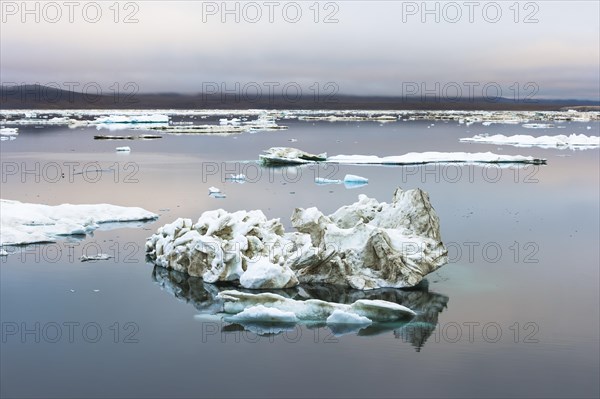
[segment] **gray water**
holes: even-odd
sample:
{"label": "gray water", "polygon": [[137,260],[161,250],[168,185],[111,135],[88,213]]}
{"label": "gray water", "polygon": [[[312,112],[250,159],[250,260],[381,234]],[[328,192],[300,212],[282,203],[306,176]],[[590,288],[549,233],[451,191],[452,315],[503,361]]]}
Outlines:
{"label": "gray water", "polygon": [[[1,397],[599,397],[599,150],[572,151],[458,143],[458,138],[481,134],[599,134],[599,123],[564,123],[565,129],[527,130],[517,125],[467,126],[454,122],[410,121],[381,124],[374,122],[283,122],[289,130],[227,136],[169,136],[153,141],[96,141],[95,133],[118,134],[91,128],[21,127],[17,140],[0,143],[3,169],[2,198],[37,203],[104,203],[141,207],[160,214],[158,221],[95,232],[92,236],[66,239],[55,244],[6,249],[12,254],[0,259],[0,317],[2,324],[0,367]],[[427,277],[427,282],[413,291],[387,290],[369,293],[351,292],[332,287],[302,287],[284,294],[301,299],[312,297],[345,303],[363,297],[393,300],[417,308],[423,316],[412,323],[358,331],[333,331],[322,325],[297,325],[279,334],[258,335],[238,325],[231,325],[206,315],[219,288],[145,263],[144,242],[158,227],[179,217],[198,218],[202,212],[214,209],[260,209],[290,227],[289,217],[295,207],[317,206],[326,214],[355,201],[360,193],[388,202],[396,187],[425,189],[440,218],[443,239],[449,250],[451,262]],[[398,155],[413,151],[487,151],[545,157],[549,164],[522,168],[440,165],[402,167],[354,166],[265,169],[252,162],[262,150],[275,146],[293,146],[313,153]],[[314,177],[342,178],[347,172],[370,178],[368,186],[348,190],[342,185],[317,186]],[[79,256],[101,252],[115,256],[109,261],[80,263]],[[229,173],[245,173],[251,181],[241,185],[223,180]],[[226,200],[207,197],[209,186],[220,187],[227,195]],[[114,149],[125,144],[133,148],[131,154],[117,154]],[[17,166],[17,174],[6,174],[6,167]],[[92,170],[107,170],[98,177]],[[66,177],[56,178],[56,169]]]}

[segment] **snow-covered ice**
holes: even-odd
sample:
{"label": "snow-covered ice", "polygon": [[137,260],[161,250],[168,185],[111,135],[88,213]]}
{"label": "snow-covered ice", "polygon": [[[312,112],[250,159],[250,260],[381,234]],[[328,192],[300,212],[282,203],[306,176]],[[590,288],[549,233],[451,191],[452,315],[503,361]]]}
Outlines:
{"label": "snow-covered ice", "polygon": [[41,204],[24,203],[16,201],[1,199],[0,204],[0,245],[16,245],[47,242],[55,242],[59,236],[78,235],[83,235],[91,232],[106,223],[137,221],[147,221],[156,219],[158,215],[137,207],[125,207],[106,204],[86,205],[79,205],[65,204],[53,206]]}
{"label": "snow-covered ice", "polygon": [[112,256],[107,254],[100,253],[98,254],[89,256],[87,255],[83,255],[80,257],[80,261],[83,262],[93,261],[108,260],[112,258]]}
{"label": "snow-covered ice", "polygon": [[305,153],[304,151],[292,148],[280,147],[275,147],[265,150],[266,154],[260,154],[259,159],[265,164],[302,164],[319,162],[340,164],[359,165],[409,165],[433,163],[466,163],[470,164],[485,163],[512,163],[535,164],[545,164],[547,160],[535,158],[530,156],[512,155],[502,155],[489,152],[483,153],[449,152],[436,152],[408,153],[403,155],[382,157],[370,155],[338,155],[327,157],[326,154],[317,155]]}
{"label": "snow-covered ice", "polygon": [[99,125],[104,124],[141,124],[168,123],[170,119],[168,115],[160,114],[147,114],[133,115],[113,114],[111,115],[98,117],[90,123]]}
{"label": "snow-covered ice", "polygon": [[502,145],[509,145],[517,147],[537,147],[546,148],[569,149],[592,149],[600,147],[600,137],[596,136],[588,136],[581,134],[546,136],[535,137],[528,135],[516,135],[508,136],[497,134],[499,135],[478,135],[468,138],[461,138],[460,142],[489,144]]}
{"label": "snow-covered ice", "polygon": [[410,287],[419,283],[424,276],[447,262],[447,251],[441,241],[438,218],[426,193],[419,189],[404,191],[397,189],[390,205],[361,195],[358,202],[341,208],[331,215],[325,216],[317,208],[295,209],[291,223],[299,232],[286,233],[279,219],[268,220],[261,210],[230,212],[222,210],[204,212],[195,224],[189,219],[179,219],[160,228],[146,243],[146,251],[150,259],[157,265],[201,277],[207,282],[238,281],[245,288],[256,289],[293,287],[300,282],[336,284],[361,289],[373,289],[383,287]]}

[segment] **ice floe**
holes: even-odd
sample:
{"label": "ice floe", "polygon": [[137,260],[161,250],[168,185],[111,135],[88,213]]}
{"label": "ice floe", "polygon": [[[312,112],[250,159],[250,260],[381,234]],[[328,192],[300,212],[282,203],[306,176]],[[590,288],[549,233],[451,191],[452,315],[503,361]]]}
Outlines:
{"label": "ice floe", "polygon": [[99,253],[100,254],[93,255],[87,256],[89,255],[83,255],[80,257],[80,261],[83,262],[93,261],[108,260],[112,258],[112,256],[107,254]]}
{"label": "ice floe", "polygon": [[106,204],[86,205],[79,205],[65,204],[54,206],[40,204],[24,203],[16,201],[1,199],[0,204],[0,245],[16,245],[49,242],[55,242],[60,236],[77,235],[85,235],[99,228],[101,224],[116,222],[147,221],[156,219],[158,215],[137,207],[125,207]]}
{"label": "ice floe", "polygon": [[122,147],[116,147],[116,151],[119,152],[131,152],[131,148],[128,146],[124,146]]}
{"label": "ice floe", "polygon": [[552,124],[538,123],[527,123],[522,125],[523,128],[536,129],[545,129],[552,128],[556,127]]}
{"label": "ice floe", "polygon": [[346,188],[357,188],[362,187],[368,184],[368,179],[360,176],[348,174],[346,174],[343,180],[323,178],[317,177],[315,179],[315,183],[319,185],[336,184],[344,184]]}
{"label": "ice floe", "polygon": [[148,258],[157,265],[201,277],[207,282],[238,281],[242,287],[254,289],[292,287],[301,282],[337,284],[360,289],[372,289],[384,287],[410,287],[419,283],[425,275],[447,263],[447,251],[441,241],[438,218],[426,193],[419,189],[405,191],[397,189],[390,204],[382,203],[360,194],[358,202],[341,208],[331,215],[325,216],[316,208],[302,209],[297,207],[292,216],[292,224],[298,232],[286,233],[279,219],[269,219],[259,210],[229,213],[221,209],[203,213],[195,224],[189,219],[179,219],[160,228],[145,244]]}
{"label": "ice floe", "polygon": [[338,155],[327,157],[326,153],[318,155],[310,154],[298,149],[285,147],[274,147],[265,151],[266,154],[260,154],[259,158],[262,163],[267,165],[302,164],[319,162],[358,165],[364,164],[379,165],[409,165],[433,163],[467,163],[471,164],[482,163],[511,163],[534,164],[545,164],[546,160],[529,156],[513,155],[502,155],[489,152],[483,153],[449,152],[436,152],[408,153],[403,155],[382,157],[370,155]]}
{"label": "ice floe", "polygon": [[534,137],[529,135],[518,135],[508,136],[497,134],[499,135],[476,135],[470,138],[461,138],[460,142],[505,145],[509,145],[517,147],[537,147],[546,148],[569,149],[591,149],[600,147],[600,137],[596,136],[588,136],[581,134],[572,134],[568,136],[564,135]]}
{"label": "ice floe", "polygon": [[18,128],[9,128],[1,127],[0,130],[0,139],[1,141],[14,140],[18,134]]}
{"label": "ice floe", "polygon": [[95,125],[104,124],[152,124],[159,123],[161,124],[168,123],[170,119],[168,115],[160,114],[147,114],[133,115],[113,114],[111,115],[98,117],[90,123]]}

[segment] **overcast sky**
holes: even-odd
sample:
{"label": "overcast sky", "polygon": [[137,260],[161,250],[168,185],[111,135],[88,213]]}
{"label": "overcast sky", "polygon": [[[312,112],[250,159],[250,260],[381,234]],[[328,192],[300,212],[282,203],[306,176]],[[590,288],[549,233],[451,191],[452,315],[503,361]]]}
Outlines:
{"label": "overcast sky", "polygon": [[[225,83],[228,88],[255,82],[265,90],[275,81],[282,85],[297,82],[306,90],[332,91],[325,83],[334,82],[340,93],[364,95],[399,95],[415,89],[414,83],[435,90],[435,82],[448,87],[449,96],[460,86],[465,97],[471,86],[477,96],[485,84],[499,83],[506,97],[515,96],[517,82],[520,97],[598,99],[600,87],[600,10],[598,1],[550,1],[522,2],[516,8],[513,1],[477,2],[473,9],[461,2],[428,2],[426,7],[439,12],[423,15],[422,2],[354,1],[321,2],[316,8],[313,1],[277,2],[271,7],[261,0],[249,5],[237,3],[239,22],[234,21],[236,14],[223,15],[222,2],[180,1],[140,1],[120,4],[118,17],[110,7],[114,1],[98,2],[102,14],[94,24],[96,8],[83,0],[72,12],[73,23],[69,22],[69,9],[59,0],[60,19],[56,7],[38,5],[40,21],[36,23],[34,14],[25,14],[21,2],[2,1],[0,43],[1,83],[33,83],[96,82],[106,90],[115,83],[135,82],[141,92],[200,92],[209,82]],[[129,13],[137,23],[123,23]],[[236,2],[227,2],[229,9],[235,9]],[[27,5],[35,13],[35,1]],[[269,9],[274,21],[269,23]]]}

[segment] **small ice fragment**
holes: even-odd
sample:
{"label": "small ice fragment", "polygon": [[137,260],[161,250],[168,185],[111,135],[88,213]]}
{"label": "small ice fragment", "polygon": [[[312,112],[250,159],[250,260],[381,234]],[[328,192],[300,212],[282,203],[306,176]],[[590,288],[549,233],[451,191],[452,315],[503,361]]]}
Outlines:
{"label": "small ice fragment", "polygon": [[216,199],[222,199],[226,198],[226,195],[224,193],[218,192],[212,192],[214,193],[210,193],[209,196]]}
{"label": "small ice fragment", "polygon": [[340,180],[334,179],[330,179],[317,177],[315,179],[315,183],[320,185],[333,184],[340,184],[343,182]]}
{"label": "small ice fragment", "polygon": [[72,293],[73,293],[77,292],[73,289],[70,289],[71,294]]}
{"label": "small ice fragment", "polygon": [[292,138],[287,141],[293,142],[297,142],[298,140],[294,138]]}
{"label": "small ice fragment", "polygon": [[94,261],[104,260],[108,260],[112,258],[112,256],[106,254],[98,253],[100,254],[90,256],[84,255],[81,256],[80,259],[81,262]]}
{"label": "small ice fragment", "polygon": [[246,180],[246,176],[243,174],[231,174],[226,177],[226,180],[228,180],[236,182],[245,182]]}
{"label": "small ice fragment", "polygon": [[344,184],[345,188],[350,189],[362,187],[368,184],[368,179],[360,176],[347,174],[344,179]]}
{"label": "small ice fragment", "polygon": [[350,182],[363,183],[368,183],[368,179],[360,176],[348,174],[346,176],[345,174],[344,181],[346,183]]}
{"label": "small ice fragment", "polygon": [[213,186],[209,187],[209,195],[211,194],[220,193],[221,191],[220,189]]}
{"label": "small ice fragment", "polygon": [[127,146],[123,146],[125,147],[117,147],[116,150],[118,152],[130,152],[131,150],[131,148]]}
{"label": "small ice fragment", "polygon": [[98,289],[94,289],[93,292],[96,293],[100,292],[100,290]]}
{"label": "small ice fragment", "polygon": [[6,250],[2,249],[0,249],[0,256],[8,256],[8,252]]}

